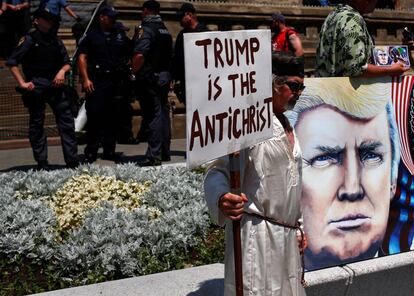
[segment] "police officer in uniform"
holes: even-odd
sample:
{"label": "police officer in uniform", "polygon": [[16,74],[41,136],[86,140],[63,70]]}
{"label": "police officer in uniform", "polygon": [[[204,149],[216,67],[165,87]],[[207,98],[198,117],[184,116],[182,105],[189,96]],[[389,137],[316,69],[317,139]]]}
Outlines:
{"label": "police officer in uniform", "polygon": [[123,29],[115,25],[116,17],[116,12],[113,7],[105,5],[99,9],[99,26],[89,31],[84,39],[80,41],[78,65],[83,84],[83,88],[86,93],[87,129],[85,154],[87,162],[94,162],[97,158],[97,154],[100,142],[102,142],[103,150],[103,159],[115,161],[119,159],[115,153],[116,143],[116,119],[115,112],[117,105],[116,100],[123,99],[127,99],[129,86],[127,84],[129,80],[130,71],[127,65],[133,45],[126,35]]}
{"label": "police officer in uniform", "polygon": [[[18,45],[6,62],[19,85],[16,89],[21,92],[23,101],[29,112],[29,137],[35,159],[38,163],[38,169],[48,169],[47,154],[47,142],[44,130],[45,104],[49,104],[55,116],[58,129],[60,134],[64,157],[67,167],[76,167],[78,164],[77,145],[74,128],[74,118],[71,110],[72,102],[65,94],[65,74],[71,69],[70,62],[67,52],[62,42],[56,35],[52,29],[56,22],[56,17],[47,10],[39,10],[34,13],[34,22],[35,30],[31,32],[20,40]],[[20,63],[23,67],[24,78],[18,67]]]}
{"label": "police officer in uniform", "polygon": [[132,69],[136,77],[137,86],[136,90],[144,116],[143,120],[148,124],[149,135],[148,136],[148,148],[146,154],[147,160],[140,165],[145,166],[160,165],[162,161],[170,161],[170,153],[171,129],[170,124],[168,94],[171,80],[169,71],[172,53],[172,38],[164,24],[159,14],[160,6],[158,2],[153,0],[145,1],[142,7],[142,16],[143,20],[135,41]]}

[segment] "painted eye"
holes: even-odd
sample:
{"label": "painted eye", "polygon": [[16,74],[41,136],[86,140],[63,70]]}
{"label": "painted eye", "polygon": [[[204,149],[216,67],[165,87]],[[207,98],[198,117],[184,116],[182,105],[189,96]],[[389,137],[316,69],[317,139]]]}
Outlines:
{"label": "painted eye", "polygon": [[310,162],[311,166],[315,167],[316,168],[323,168],[329,166],[329,165],[338,164],[339,162],[337,158],[337,157],[329,155],[321,155],[314,157]]}
{"label": "painted eye", "polygon": [[362,163],[367,166],[375,166],[380,165],[383,161],[383,155],[378,153],[370,152],[365,152],[367,153],[363,153],[360,157]]}

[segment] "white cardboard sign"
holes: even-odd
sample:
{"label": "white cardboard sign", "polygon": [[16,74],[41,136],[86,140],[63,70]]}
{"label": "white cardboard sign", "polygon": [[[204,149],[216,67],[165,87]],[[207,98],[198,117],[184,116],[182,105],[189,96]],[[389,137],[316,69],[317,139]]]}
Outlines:
{"label": "white cardboard sign", "polygon": [[187,161],[187,167],[191,168],[211,160],[240,150],[265,140],[272,136],[272,88],[271,61],[271,36],[269,30],[246,30],[242,31],[190,33],[184,34],[184,42],[186,85]]}

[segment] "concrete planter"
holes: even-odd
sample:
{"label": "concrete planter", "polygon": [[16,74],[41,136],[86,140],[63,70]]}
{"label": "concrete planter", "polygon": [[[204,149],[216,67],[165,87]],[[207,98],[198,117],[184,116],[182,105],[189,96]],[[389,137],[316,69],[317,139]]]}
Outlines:
{"label": "concrete planter", "polygon": [[[333,296],[337,295],[356,296],[375,296],[382,295],[390,296],[394,295],[403,296],[413,295],[414,287],[413,275],[414,271],[414,251],[350,264],[306,273],[306,280],[308,284],[306,290],[308,296]],[[67,296],[71,295],[82,296],[119,296],[185,296],[223,296],[223,284],[224,264],[213,264],[204,266],[121,280],[86,286],[37,294],[39,296]]]}

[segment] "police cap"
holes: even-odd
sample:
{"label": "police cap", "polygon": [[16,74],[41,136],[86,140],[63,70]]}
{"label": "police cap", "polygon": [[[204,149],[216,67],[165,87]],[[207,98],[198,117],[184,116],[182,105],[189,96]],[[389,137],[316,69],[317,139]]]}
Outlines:
{"label": "police cap", "polygon": [[44,9],[37,9],[33,14],[33,19],[37,19],[41,18],[45,20],[57,22],[61,21],[59,16],[52,13],[46,8]]}
{"label": "police cap", "polygon": [[117,16],[117,12],[115,10],[113,6],[107,5],[103,5],[99,10],[99,15],[102,15],[107,16],[111,18],[115,18]]}

